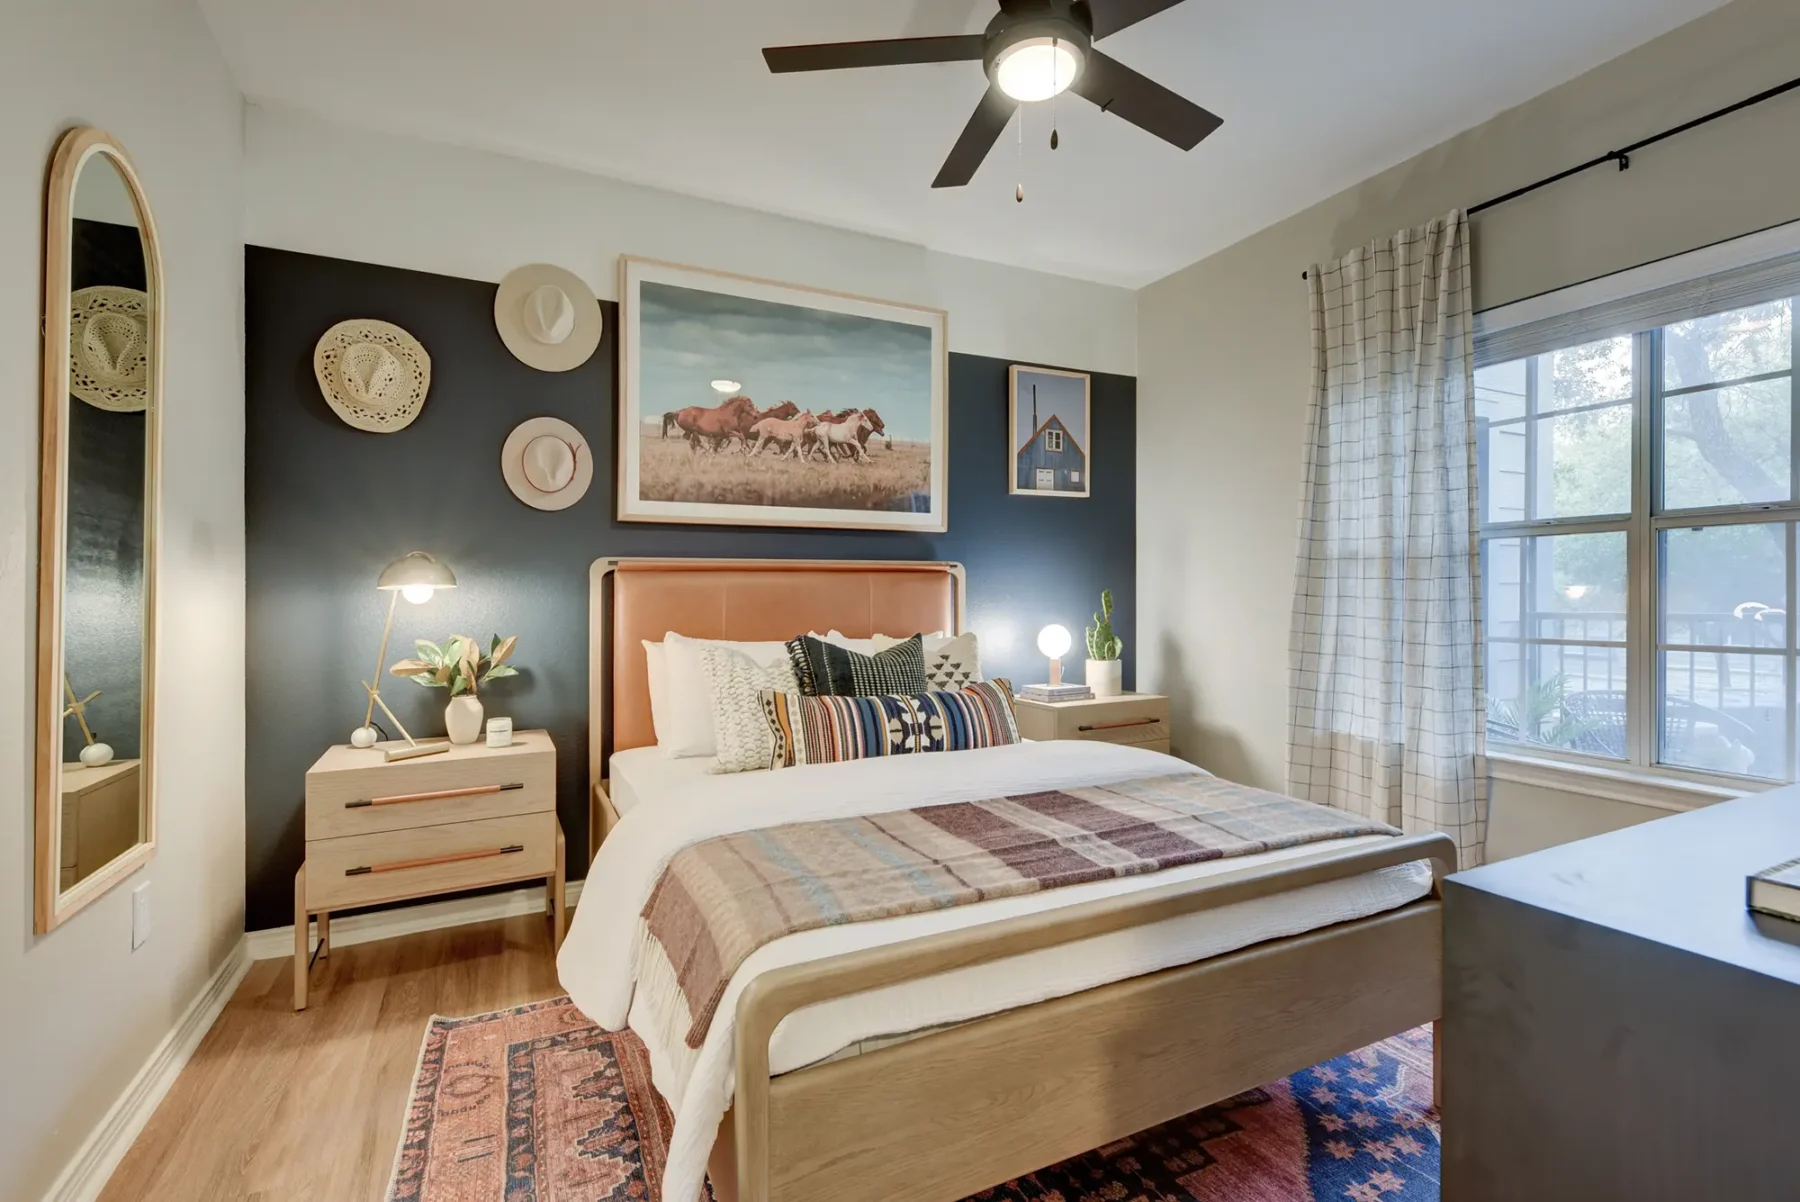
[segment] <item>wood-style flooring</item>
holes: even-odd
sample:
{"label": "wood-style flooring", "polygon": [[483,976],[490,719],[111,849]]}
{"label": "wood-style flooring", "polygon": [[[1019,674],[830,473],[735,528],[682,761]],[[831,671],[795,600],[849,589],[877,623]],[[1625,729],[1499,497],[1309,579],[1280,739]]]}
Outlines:
{"label": "wood-style flooring", "polygon": [[547,922],[530,915],[336,949],[313,965],[309,1010],[292,1011],[292,958],[256,962],[112,1177],[100,1202],[380,1202],[386,1189],[420,1045],[431,1014],[465,1016],[559,995]]}

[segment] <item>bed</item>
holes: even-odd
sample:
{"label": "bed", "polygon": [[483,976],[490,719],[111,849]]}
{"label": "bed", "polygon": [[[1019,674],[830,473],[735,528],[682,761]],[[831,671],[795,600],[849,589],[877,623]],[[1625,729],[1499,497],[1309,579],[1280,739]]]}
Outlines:
{"label": "bed", "polygon": [[[591,587],[590,737],[595,839],[604,838],[558,968],[573,1000],[602,1026],[631,1026],[649,1047],[654,1081],[675,1114],[664,1197],[689,1202],[707,1166],[720,1202],[819,1202],[869,1198],[951,1201],[1438,1017],[1441,970],[1440,881],[1455,851],[1444,835],[1344,839],[907,916],[801,932],[764,946],[736,971],[702,1046],[687,1047],[674,1027],[655,959],[638,956],[639,909],[669,856],[691,842],[763,825],[1164,774],[1181,765],[1158,753],[1106,744],[1046,743],[718,776],[694,761],[657,761],[642,641],[672,630],[695,637],[761,641],[831,627],[851,636],[963,628],[963,573],[953,564],[789,561],[609,560],[595,564]],[[599,778],[609,752],[616,777],[610,792]]]}

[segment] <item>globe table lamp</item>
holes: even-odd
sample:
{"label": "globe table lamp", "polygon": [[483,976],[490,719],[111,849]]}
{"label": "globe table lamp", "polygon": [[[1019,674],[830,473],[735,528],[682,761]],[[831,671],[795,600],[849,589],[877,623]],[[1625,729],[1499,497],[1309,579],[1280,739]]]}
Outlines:
{"label": "globe table lamp", "polygon": [[388,564],[379,575],[376,588],[391,595],[372,682],[361,682],[369,697],[364,724],[351,734],[351,745],[361,748],[373,747],[379,736],[372,723],[374,710],[378,705],[407,741],[407,747],[388,750],[384,753],[389,760],[410,758],[446,751],[447,745],[418,743],[380,697],[379,684],[386,658],[396,607],[401,596],[414,605],[430,601],[436,590],[456,588],[456,580],[449,568],[427,553],[415,550]]}
{"label": "globe table lamp", "polygon": [[1072,644],[1072,636],[1066,628],[1059,624],[1045,626],[1039,633],[1037,643],[1039,651],[1049,658],[1049,685],[1053,687],[1061,686],[1063,682],[1061,657],[1068,652]]}

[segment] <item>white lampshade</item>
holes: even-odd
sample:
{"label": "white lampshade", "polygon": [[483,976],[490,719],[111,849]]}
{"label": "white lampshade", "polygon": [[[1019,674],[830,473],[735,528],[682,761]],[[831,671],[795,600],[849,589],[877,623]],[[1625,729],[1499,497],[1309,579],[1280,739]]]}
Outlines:
{"label": "white lampshade", "polygon": [[1052,624],[1043,628],[1038,635],[1037,646],[1041,653],[1050,659],[1059,659],[1068,652],[1072,644],[1072,637],[1066,628],[1058,624]]}
{"label": "white lampshade", "polygon": [[409,603],[422,604],[438,589],[456,588],[456,579],[450,569],[427,553],[415,551],[389,563],[383,570],[378,580],[377,588],[384,591],[398,591]]}

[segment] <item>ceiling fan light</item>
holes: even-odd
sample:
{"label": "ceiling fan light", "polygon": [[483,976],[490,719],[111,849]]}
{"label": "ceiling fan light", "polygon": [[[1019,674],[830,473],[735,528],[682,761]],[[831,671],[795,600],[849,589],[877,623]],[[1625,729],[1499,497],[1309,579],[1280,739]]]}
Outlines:
{"label": "ceiling fan light", "polygon": [[1000,90],[1012,99],[1022,102],[1032,102],[1046,100],[1068,89],[1081,69],[1083,60],[1079,50],[1069,41],[1051,37],[1037,37],[1022,40],[1005,48],[994,61],[994,79]]}

